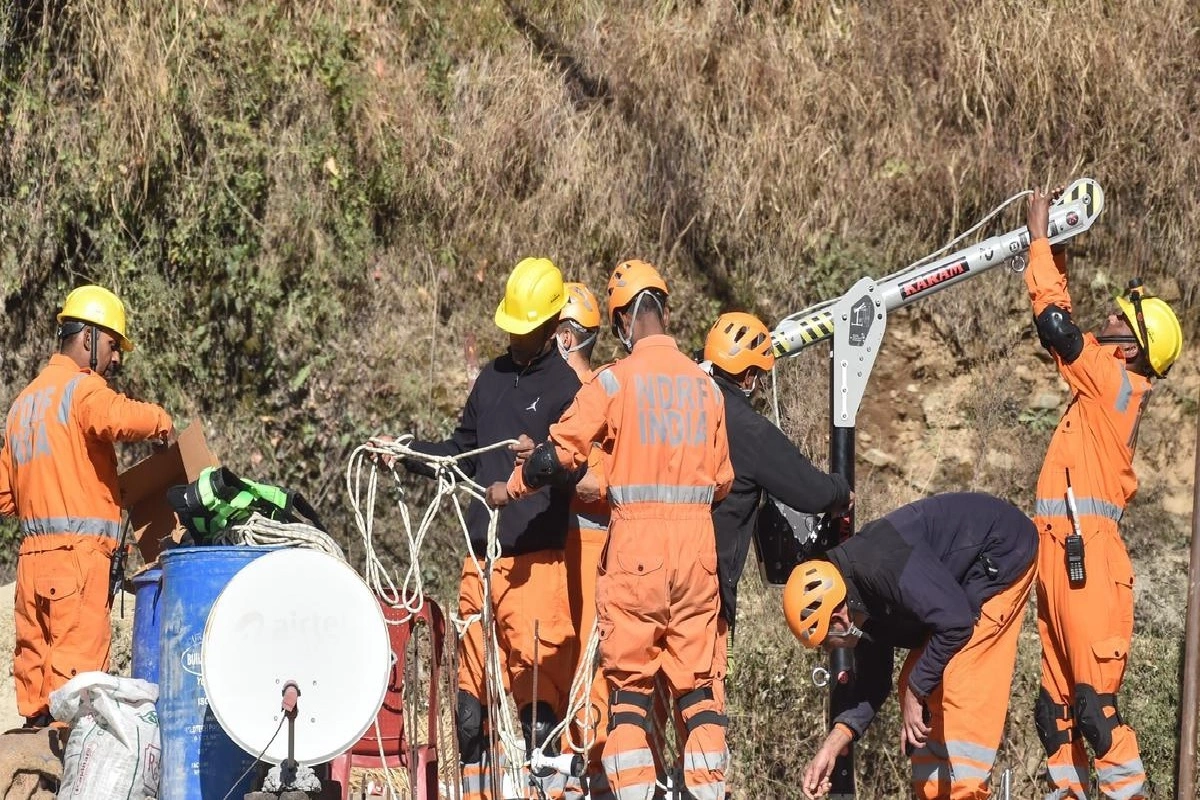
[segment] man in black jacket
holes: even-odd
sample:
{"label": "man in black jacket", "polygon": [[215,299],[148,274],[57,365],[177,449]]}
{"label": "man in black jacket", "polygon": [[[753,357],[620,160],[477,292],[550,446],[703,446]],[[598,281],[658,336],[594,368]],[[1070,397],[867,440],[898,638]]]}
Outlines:
{"label": "man in black jacket", "polygon": [[712,375],[724,397],[730,453],[735,479],[729,495],[714,508],[713,517],[718,549],[718,568],[722,613],[731,634],[735,627],[737,586],[743,572],[764,492],[798,511],[809,513],[846,511],[852,503],[853,493],[843,476],[824,473],[815,467],[779,428],[753,409],[750,399],[762,375],[773,368],[774,360],[769,329],[758,319],[749,313],[733,312],[720,316],[705,338],[704,359],[712,365]]}
{"label": "man in black jacket", "polygon": [[826,794],[835,758],[846,745],[862,736],[891,691],[894,647],[911,649],[901,673],[899,692],[902,715],[902,741],[912,760],[912,788],[917,798],[987,798],[989,778],[1003,730],[1021,622],[1035,570],[1038,531],[1024,513],[1004,500],[981,493],[940,494],[906,505],[863,527],[860,533],[827,552],[828,561],[808,561],[796,568],[784,592],[784,609],[790,627],[805,645],[856,647],[856,704],[842,714],[803,776],[803,792],[811,799]]}
{"label": "man in black jacket", "polygon": [[[574,633],[569,604],[563,551],[572,486],[547,488],[500,509],[497,534],[502,555],[492,565],[491,592],[504,679],[516,703],[528,746],[534,735],[540,744],[565,712],[573,669]],[[571,403],[581,384],[574,371],[556,350],[554,337],[560,312],[567,298],[560,272],[550,260],[529,258],[517,264],[508,280],[505,297],[495,313],[495,323],[511,337],[508,351],[484,367],[474,384],[457,427],[449,439],[439,442],[412,441],[412,449],[434,455],[456,455],[527,434],[538,442],[548,438],[549,427]],[[458,738],[464,769],[464,798],[485,796],[486,773],[483,768],[486,670],[483,626],[475,620],[461,640],[459,653]],[[473,553],[463,560],[458,614],[463,620],[480,617],[485,596],[480,568],[484,567],[490,511],[477,499],[469,505],[466,520]],[[483,487],[504,483],[515,469],[516,447],[489,450],[465,460],[464,471]],[[411,459],[404,464],[411,471],[432,476],[428,466]],[[533,694],[536,651],[538,672],[536,715]]]}

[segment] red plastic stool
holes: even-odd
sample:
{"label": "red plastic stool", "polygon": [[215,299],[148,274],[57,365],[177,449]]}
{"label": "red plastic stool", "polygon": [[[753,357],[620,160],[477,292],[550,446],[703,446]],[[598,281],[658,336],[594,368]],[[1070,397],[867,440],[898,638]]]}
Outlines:
{"label": "red plastic stool", "polygon": [[[438,778],[437,734],[440,715],[439,688],[441,677],[445,631],[445,619],[439,607],[432,600],[426,599],[422,610],[402,622],[408,612],[403,609],[396,609],[380,602],[388,627],[392,650],[395,657],[384,700],[375,722],[350,750],[335,758],[330,764],[330,778],[340,783],[342,800],[349,800],[351,768],[379,769],[404,767],[408,769],[414,800],[437,800],[439,791]],[[403,687],[407,664],[408,645],[416,630],[423,626],[428,627],[431,652],[429,682],[427,742],[415,746],[407,742],[404,729]]]}

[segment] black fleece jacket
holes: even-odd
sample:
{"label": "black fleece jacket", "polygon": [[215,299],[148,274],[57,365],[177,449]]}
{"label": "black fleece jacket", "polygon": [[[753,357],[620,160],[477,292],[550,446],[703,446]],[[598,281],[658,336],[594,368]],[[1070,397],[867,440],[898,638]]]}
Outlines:
{"label": "black fleece jacket", "polygon": [[[576,374],[554,348],[524,367],[516,365],[508,351],[485,366],[475,381],[459,423],[450,438],[441,442],[413,441],[412,449],[432,455],[455,455],[526,434],[537,443],[547,439],[549,426],[556,422],[574,398],[581,385]],[[572,487],[541,490],[500,510],[498,533],[503,557],[564,547]],[[475,455],[463,465],[465,473],[485,488],[496,481],[507,481],[515,467],[515,455],[506,447]],[[482,556],[486,548],[488,513],[485,504],[473,499],[465,516],[474,552]],[[432,476],[432,471],[418,461],[405,461],[410,472]]]}
{"label": "black fleece jacket", "polygon": [[718,571],[723,614],[732,630],[735,622],[737,585],[742,575],[764,492],[799,511],[813,513],[845,505],[851,489],[842,476],[827,474],[816,468],[785,435],[781,430],[752,408],[749,400],[738,386],[721,375],[714,375],[715,380],[725,399],[726,423],[730,454],[735,480],[728,495],[714,508],[713,517],[718,549]]}

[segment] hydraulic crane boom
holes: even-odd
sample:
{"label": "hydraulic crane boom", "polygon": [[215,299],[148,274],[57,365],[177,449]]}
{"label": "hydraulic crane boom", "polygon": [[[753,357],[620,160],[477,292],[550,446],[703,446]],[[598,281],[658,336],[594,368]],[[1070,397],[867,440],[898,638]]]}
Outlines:
{"label": "hydraulic crane boom", "polygon": [[[993,237],[934,261],[903,270],[875,282],[879,296],[886,310],[890,312],[953,285],[967,280],[1003,263],[1026,250],[1030,243],[1027,227]],[[1084,178],[1073,182],[1051,209],[1048,230],[1052,244],[1062,242],[1088,230],[1104,209],[1104,197],[1101,188],[1094,180]],[[780,321],[772,333],[776,358],[795,356],[807,347],[829,339],[834,335],[833,307],[838,301],[832,300],[791,315]]]}

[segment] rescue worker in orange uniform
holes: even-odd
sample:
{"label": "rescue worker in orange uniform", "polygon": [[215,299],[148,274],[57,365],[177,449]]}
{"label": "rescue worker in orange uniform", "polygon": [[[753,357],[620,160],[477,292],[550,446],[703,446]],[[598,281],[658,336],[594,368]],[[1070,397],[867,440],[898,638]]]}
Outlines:
{"label": "rescue worker in orange uniform", "polygon": [[899,697],[902,714],[902,740],[912,763],[912,788],[917,798],[987,798],[990,775],[1002,736],[1023,613],[1033,581],[1038,543],[1034,525],[1023,512],[1004,500],[982,493],[940,494],[906,505],[863,527],[858,534],[826,552],[826,560],[810,560],[795,568],[783,593],[787,623],[805,646],[856,647],[855,704],[835,719],[834,726],[803,775],[802,790],[810,800],[828,793],[836,757],[848,744],[861,738],[891,692],[894,648],[910,649],[900,676]]}
{"label": "rescue worker in orange uniform", "polygon": [[[592,667],[582,663],[596,616],[595,590],[599,564],[607,538],[609,511],[603,488],[603,451],[597,444],[589,455],[586,472],[576,485],[571,503],[566,544],[566,561],[569,599],[579,647],[576,669]],[[587,704],[576,716],[571,729],[564,737],[566,746],[585,746],[586,773],[583,778],[568,778],[564,798],[568,800],[608,800],[612,797],[601,762],[601,753],[606,733],[608,697],[607,685],[601,672],[594,674]],[[560,314],[557,334],[559,351],[584,384],[592,378],[592,357],[601,325],[599,302],[584,283],[570,282],[566,284],[567,302]]]}
{"label": "rescue worker in orange uniform", "polygon": [[119,545],[122,521],[114,442],[151,440],[166,444],[175,436],[170,416],[159,406],[132,400],[109,387],[106,378],[114,375],[133,342],[128,338],[124,305],[115,295],[99,286],[82,286],[69,293],[58,316],[58,351],[33,381],[19,394],[7,416],[4,447],[0,454],[0,514],[18,516],[22,539],[18,558],[15,603],[16,644],[13,665],[18,707],[29,728],[49,725],[48,695],[80,672],[107,670],[110,646],[111,566]]}
{"label": "rescue worker in orange uniform", "polygon": [[[1182,350],[1182,333],[1178,319],[1165,301],[1142,294],[1139,287],[1115,301],[1118,306],[1095,335],[1083,333],[1072,319],[1072,303],[1067,287],[1066,252],[1053,252],[1047,238],[1049,206],[1059,193],[1035,192],[1028,209],[1029,263],[1025,275],[1039,338],[1054,358],[1059,373],[1072,389],[1072,398],[1053,435],[1037,484],[1035,520],[1040,536],[1038,583],[1038,623],[1042,646],[1042,686],[1035,707],[1035,720],[1048,756],[1049,799],[1087,796],[1089,768],[1085,742],[1093,749],[1100,794],[1120,800],[1145,797],[1146,776],[1133,729],[1120,716],[1116,698],[1123,679],[1133,627],[1133,569],[1117,526],[1138,485],[1132,463],[1139,422],[1151,394],[1151,378],[1164,377]],[[1075,519],[1068,504],[1068,486],[1074,496]]]}
{"label": "rescue worker in orange uniform", "polygon": [[[533,740],[541,744],[565,712],[575,651],[574,634],[567,593],[564,551],[571,486],[543,490],[500,511],[497,534],[502,554],[492,565],[491,596],[505,684],[515,701],[528,748]],[[474,383],[457,427],[448,441],[410,443],[413,450],[435,455],[455,455],[530,433],[545,436],[578,391],[581,382],[554,347],[559,315],[567,299],[560,270],[547,258],[528,258],[515,265],[494,318],[496,325],[509,334],[509,350],[485,366]],[[485,635],[479,619],[484,605],[484,580],[476,565],[485,563],[490,512],[481,501],[472,501],[465,516],[473,552],[464,559],[459,592],[459,618],[476,620],[468,626],[459,648],[458,739],[463,769],[464,799],[488,797],[486,682]],[[482,486],[505,482],[513,469],[517,455],[511,448],[486,451],[466,460],[464,471]],[[433,475],[425,464],[412,459],[404,464],[412,472]],[[537,656],[536,704],[534,696],[535,651]]]}
{"label": "rescue worker in orange uniform", "polygon": [[723,669],[717,654],[718,587],[711,505],[726,495],[732,482],[722,397],[713,380],[683,353],[667,333],[669,318],[667,286],[655,268],[646,262],[628,261],[618,265],[608,283],[608,305],[613,331],[631,355],[597,372],[550,431],[550,439],[536,447],[510,477],[506,494],[491,498],[496,504],[523,497],[540,487],[568,482],[573,471],[587,462],[594,442],[604,445],[611,519],[604,566],[597,583],[600,666],[610,686],[610,727],[602,758],[612,791],[619,800],[644,800],[655,795],[655,764],[646,729],[657,675],[664,675],[688,729],[684,752],[684,781],[694,800],[724,800],[727,756],[725,709],[713,690],[714,675]]}

